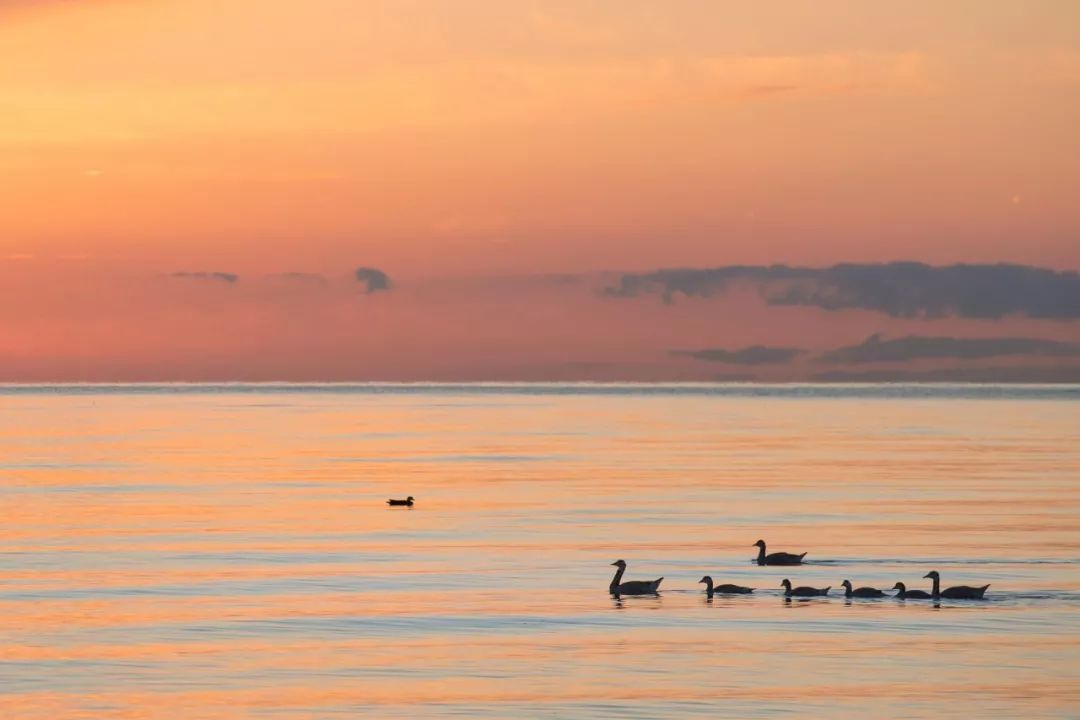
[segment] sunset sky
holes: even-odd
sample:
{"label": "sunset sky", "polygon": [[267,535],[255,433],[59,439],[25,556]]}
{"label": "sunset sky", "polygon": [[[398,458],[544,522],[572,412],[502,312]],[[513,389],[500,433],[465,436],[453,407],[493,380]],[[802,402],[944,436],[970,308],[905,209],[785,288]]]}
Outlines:
{"label": "sunset sky", "polygon": [[[1080,375],[1080,143],[1080,2],[1046,0],[728,2],[721,0],[305,0],[0,0],[0,380],[606,380],[807,379],[840,373],[986,373],[1036,379]],[[807,270],[854,262],[910,288],[908,276],[883,263],[900,260],[944,266],[956,263],[1024,265],[1028,275],[929,276],[916,304],[897,309],[869,297],[883,282],[804,272],[797,278],[744,274],[699,291],[650,274],[663,269],[786,265]],[[981,309],[925,300],[943,284],[972,296]]]}

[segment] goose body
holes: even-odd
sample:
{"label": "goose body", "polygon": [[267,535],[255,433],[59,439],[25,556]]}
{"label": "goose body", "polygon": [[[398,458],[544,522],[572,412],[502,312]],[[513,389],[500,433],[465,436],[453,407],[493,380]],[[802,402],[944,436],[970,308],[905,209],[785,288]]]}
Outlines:
{"label": "goose body", "polygon": [[619,560],[611,564],[617,567],[615,574],[610,584],[609,589],[610,594],[618,596],[625,595],[636,595],[657,594],[659,586],[664,578],[663,577],[650,581],[634,581],[620,582],[627,566],[624,560]]}
{"label": "goose body", "polygon": [[983,599],[986,591],[990,585],[989,584],[980,587],[966,586],[955,586],[947,588],[943,591],[940,590],[940,574],[936,571],[932,571],[923,577],[932,579],[933,583],[931,595],[934,599],[940,598],[955,599]]}
{"label": "goose body", "polygon": [[407,506],[411,507],[414,503],[414,499],[412,496],[408,496],[407,499],[402,500],[400,499],[389,499],[386,501],[389,506]]}
{"label": "goose body", "polygon": [[932,598],[931,594],[921,590],[907,590],[905,584],[902,582],[898,582],[894,585],[894,589],[898,591],[894,597],[902,600],[907,599],[930,599]]}
{"label": "goose body", "polygon": [[766,553],[766,543],[760,539],[753,545],[759,548],[758,555],[756,559],[756,563],[761,566],[768,565],[800,565],[807,553],[795,554],[783,552],[777,552],[769,554]]}
{"label": "goose body", "polygon": [[732,584],[722,584],[714,586],[711,576],[704,576],[698,583],[706,583],[706,594],[708,598],[712,598],[716,594],[748,594],[753,592],[753,588],[746,587]]}
{"label": "goose body", "polygon": [[780,585],[785,589],[784,595],[789,598],[792,597],[805,597],[826,596],[831,588],[831,586],[819,589],[805,586],[792,588],[790,580],[785,578]]}
{"label": "goose body", "polygon": [[853,590],[851,582],[845,579],[842,584],[845,589],[845,598],[851,598],[853,597],[868,598],[884,597],[885,593],[878,589],[870,587],[861,587]]}

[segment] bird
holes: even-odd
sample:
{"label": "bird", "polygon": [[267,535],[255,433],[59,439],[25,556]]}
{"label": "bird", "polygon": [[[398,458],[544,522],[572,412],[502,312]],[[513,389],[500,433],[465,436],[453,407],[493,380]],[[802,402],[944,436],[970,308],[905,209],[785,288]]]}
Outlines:
{"label": "bird", "polygon": [[930,599],[932,598],[931,594],[921,590],[907,590],[905,584],[902,582],[897,582],[893,588],[899,592],[894,597],[902,600],[909,599]]}
{"label": "bird", "polygon": [[406,500],[394,499],[389,499],[385,502],[390,506],[405,506],[412,507],[414,503],[414,499],[413,496],[408,496]]}
{"label": "bird", "polygon": [[611,564],[618,568],[610,584],[609,589],[610,594],[618,596],[623,595],[634,595],[657,594],[660,584],[664,578],[663,577],[650,581],[628,581],[624,583],[620,582],[627,565],[625,561],[620,559]]}
{"label": "bird", "polygon": [[795,554],[780,552],[766,554],[766,546],[765,541],[760,539],[753,545],[759,548],[758,555],[756,561],[758,565],[797,565],[802,564],[803,559],[807,553]]}
{"label": "bird", "polygon": [[800,587],[792,588],[790,580],[785,578],[780,585],[785,588],[784,597],[802,597],[825,596],[831,588],[831,586],[821,589],[809,587]]}
{"label": "bird", "polygon": [[933,583],[931,597],[935,599],[939,598],[956,599],[984,599],[984,595],[990,584],[981,587],[963,586],[948,587],[944,591],[940,591],[940,577],[938,571],[931,571],[923,577],[932,579]]}
{"label": "bird", "polygon": [[704,576],[698,583],[706,583],[706,594],[708,598],[712,598],[714,594],[748,594],[753,592],[753,588],[730,584],[723,584],[714,586],[711,576]]}
{"label": "bird", "polygon": [[857,597],[866,598],[882,597],[886,594],[878,589],[870,587],[861,587],[854,590],[850,581],[846,579],[842,582],[842,586],[845,587],[845,598]]}

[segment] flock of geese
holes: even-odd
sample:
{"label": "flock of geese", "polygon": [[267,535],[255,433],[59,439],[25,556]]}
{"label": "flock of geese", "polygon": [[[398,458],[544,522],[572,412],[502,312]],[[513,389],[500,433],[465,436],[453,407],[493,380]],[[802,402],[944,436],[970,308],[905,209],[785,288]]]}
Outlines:
{"label": "flock of geese", "polygon": [[[981,587],[957,586],[941,589],[939,572],[931,571],[922,578],[932,580],[932,589],[929,593],[921,590],[908,590],[903,582],[897,582],[891,589],[898,591],[892,597],[903,600],[912,599],[959,599],[982,600],[990,584]],[[616,597],[639,595],[657,595],[663,577],[649,581],[621,581],[628,563],[621,559],[611,564],[617,568],[609,587],[610,594]],[[759,540],[753,546],[759,548],[755,563],[760,566],[793,566],[802,564],[807,552],[799,554],[783,552],[767,553],[765,540]],[[754,588],[732,584],[715,584],[711,576],[706,575],[698,582],[705,585],[706,596],[710,599],[717,595],[753,593]],[[784,598],[827,596],[832,586],[817,588],[806,586],[793,587],[791,581],[785,577],[779,585],[784,588]],[[878,598],[887,596],[883,590],[870,587],[855,587],[846,579],[840,584],[845,590],[845,598]],[[386,505],[413,507],[414,499],[411,495],[404,499],[388,499]]]}
{"label": "flock of geese", "polygon": [[[893,597],[903,600],[912,599],[956,599],[983,600],[989,584],[980,587],[957,586],[940,589],[940,574],[936,571],[931,571],[922,577],[933,580],[931,592],[919,590],[908,590],[903,582],[897,582],[892,589],[898,591]],[[663,578],[647,581],[622,581],[627,565],[625,561],[620,559],[611,564],[617,568],[609,587],[609,593],[617,598],[626,595],[657,595]],[[759,549],[756,562],[760,566],[788,566],[801,565],[807,553],[796,554],[781,552],[767,553],[764,540],[759,540],[753,545]],[[705,585],[706,597],[710,599],[717,594],[748,594],[753,592],[753,588],[732,584],[715,584],[711,576],[706,575],[698,582]],[[785,577],[779,585],[784,588],[784,598],[827,596],[832,586],[820,588],[804,586],[793,587],[791,581]],[[870,587],[855,587],[846,578],[841,584],[845,590],[844,598],[878,598],[887,596],[883,590]]]}

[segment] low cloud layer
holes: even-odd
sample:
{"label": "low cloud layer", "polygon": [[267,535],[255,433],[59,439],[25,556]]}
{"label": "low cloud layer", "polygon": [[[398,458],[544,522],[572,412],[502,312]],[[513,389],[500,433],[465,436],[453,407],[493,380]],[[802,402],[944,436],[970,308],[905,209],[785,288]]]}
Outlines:
{"label": "low cloud layer", "polygon": [[1022,356],[1065,357],[1080,356],[1080,345],[1052,340],[1016,337],[986,338],[968,338],[917,336],[908,336],[884,341],[878,333],[867,338],[863,343],[839,348],[823,354],[819,359],[824,362],[853,364],[868,363],[902,362],[927,359],[980,359],[1004,356]]}
{"label": "low cloud layer", "polygon": [[172,272],[170,277],[185,279],[201,280],[216,281],[234,284],[239,281],[239,275],[234,273],[222,272],[206,272],[202,271],[196,272],[186,271]]}
{"label": "low cloud layer", "polygon": [[705,349],[693,351],[672,351],[672,355],[691,357],[695,359],[722,363],[742,365],[761,365],[785,363],[789,362],[802,352],[799,348],[781,347],[772,347],[756,345],[736,350],[717,349]]}
{"label": "low cloud layer", "polygon": [[937,267],[911,261],[870,264],[840,264],[825,268],[792,267],[784,265],[762,266],[726,266],[704,269],[670,269],[641,274],[623,274],[615,285],[606,289],[605,295],[619,298],[659,295],[669,303],[678,295],[706,297],[726,292],[736,281],[756,284],[767,304],[821,307],[828,310],[858,309],[876,311],[895,317],[920,317],[933,318],[951,316],[994,320],[1014,313],[1034,318],[1067,320],[1080,318],[1080,273],[1011,264],[965,264]]}
{"label": "low cloud layer", "polygon": [[818,382],[966,382],[989,383],[1080,383],[1080,366],[1004,366],[1000,367],[966,367],[911,371],[898,369],[890,370],[886,369],[866,371],[846,371],[836,370],[811,375],[811,380]]}
{"label": "low cloud layer", "polygon": [[376,292],[389,290],[391,286],[391,282],[389,276],[384,272],[376,268],[370,267],[359,267],[354,271],[355,279],[365,287],[364,294],[371,294]]}

